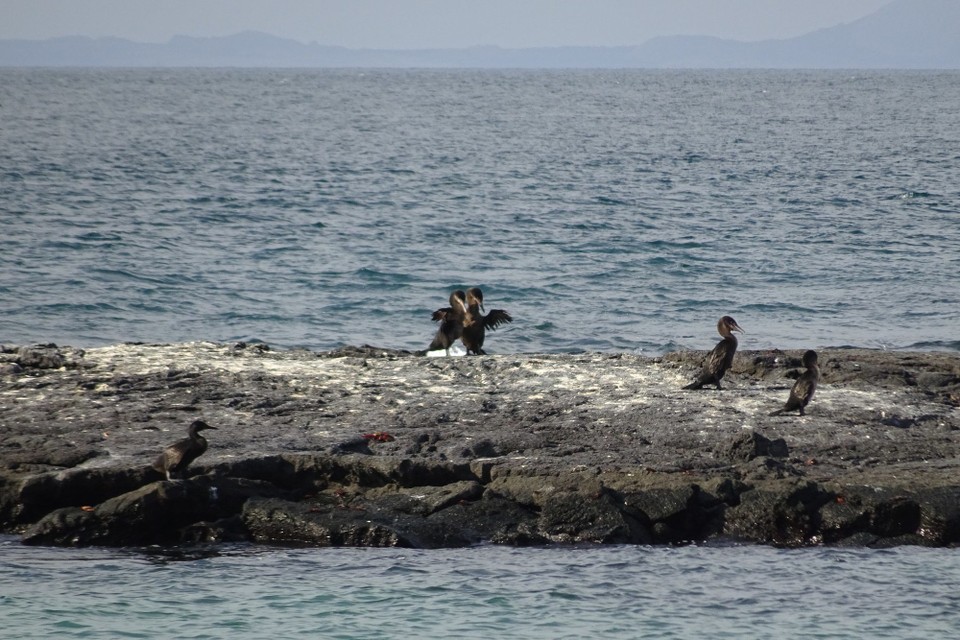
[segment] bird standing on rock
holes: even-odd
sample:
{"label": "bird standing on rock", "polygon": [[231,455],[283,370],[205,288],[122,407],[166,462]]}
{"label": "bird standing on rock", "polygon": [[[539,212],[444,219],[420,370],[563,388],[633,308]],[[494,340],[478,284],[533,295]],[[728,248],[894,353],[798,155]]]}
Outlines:
{"label": "bird standing on rock", "polygon": [[493,309],[484,316],[483,312],[483,295],[481,290],[475,286],[467,290],[466,295],[467,301],[466,312],[463,324],[462,341],[468,355],[487,355],[483,348],[486,329],[494,330],[502,324],[512,322],[512,318],[509,313],[501,309]]}
{"label": "bird standing on rock", "polygon": [[463,290],[457,290],[451,293],[449,300],[450,306],[436,310],[432,315],[432,321],[441,322],[437,332],[427,351],[445,349],[446,355],[450,356],[450,347],[462,336],[464,319],[467,310],[466,303],[467,297]]}
{"label": "bird standing on rock", "polygon": [[188,437],[178,441],[164,449],[162,453],[157,457],[152,466],[155,470],[166,475],[167,480],[172,480],[174,475],[181,477],[191,463],[206,451],[208,446],[207,440],[198,432],[208,429],[217,429],[200,420],[194,420],[188,428]]}
{"label": "bird standing on rock", "polygon": [[717,329],[722,337],[721,341],[713,348],[704,361],[702,369],[696,380],[683,388],[688,389],[700,389],[706,384],[715,384],[717,389],[721,390],[721,379],[732,364],[738,345],[737,338],[733,335],[733,331],[745,332],[731,316],[723,316],[718,322]]}
{"label": "bird standing on rock", "polygon": [[803,356],[803,364],[806,370],[796,381],[793,386],[786,404],[781,408],[768,415],[773,416],[780,415],[788,411],[799,410],[799,416],[805,415],[805,408],[809,403],[815,393],[820,377],[820,371],[818,365],[818,354],[813,350],[807,350]]}

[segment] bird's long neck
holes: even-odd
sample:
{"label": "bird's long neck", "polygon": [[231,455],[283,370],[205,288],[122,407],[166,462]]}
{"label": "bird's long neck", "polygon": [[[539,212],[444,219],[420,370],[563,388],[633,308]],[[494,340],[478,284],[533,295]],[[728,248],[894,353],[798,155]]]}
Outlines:
{"label": "bird's long neck", "polygon": [[464,307],[465,322],[469,323],[471,322],[478,321],[483,318],[479,303],[476,299],[471,297],[468,304]]}

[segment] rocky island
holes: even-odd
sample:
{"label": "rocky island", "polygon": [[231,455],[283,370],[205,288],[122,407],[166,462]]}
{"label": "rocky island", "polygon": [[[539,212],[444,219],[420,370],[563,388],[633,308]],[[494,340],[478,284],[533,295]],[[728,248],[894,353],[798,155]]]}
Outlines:
{"label": "rocky island", "polygon": [[[823,544],[875,546],[906,544],[956,546],[960,535],[960,354],[820,349],[821,384],[805,415],[768,415],[783,405],[793,381],[802,371],[800,351],[740,351],[721,390],[682,391],[698,369],[704,352],[679,352],[657,358],[605,353],[430,358],[400,351],[357,346],[330,352],[278,351],[261,344],[199,344],[125,344],[85,350],[47,345],[0,348],[0,531],[19,534],[26,544],[135,546],[227,541],[281,544],[452,547],[488,542],[517,545],[569,543],[678,544],[723,539],[792,546]],[[150,464],[198,418],[211,425],[208,450],[190,466],[185,478],[169,481]]]}

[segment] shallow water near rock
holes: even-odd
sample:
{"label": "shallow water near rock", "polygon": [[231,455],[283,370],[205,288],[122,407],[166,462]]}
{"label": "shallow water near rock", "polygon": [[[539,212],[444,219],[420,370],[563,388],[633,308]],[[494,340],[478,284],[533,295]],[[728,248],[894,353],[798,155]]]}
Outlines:
{"label": "shallow water near rock", "polygon": [[523,549],[489,546],[453,550],[341,549],[296,549],[224,545],[183,551],[26,548],[10,537],[0,539],[0,614],[4,621],[4,637],[162,638],[166,637],[201,638],[323,637],[328,638],[417,637],[510,638],[696,638],[792,637],[827,638],[949,638],[960,625],[960,595],[955,591],[960,559],[955,551],[905,547],[890,550],[798,549],[726,545],[651,548],[627,546]]}

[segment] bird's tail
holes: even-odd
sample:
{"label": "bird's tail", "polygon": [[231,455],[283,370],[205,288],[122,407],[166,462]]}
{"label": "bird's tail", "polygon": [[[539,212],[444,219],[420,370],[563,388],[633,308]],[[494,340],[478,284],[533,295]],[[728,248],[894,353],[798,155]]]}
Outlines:
{"label": "bird's tail", "polygon": [[687,390],[695,390],[703,388],[703,381],[697,380],[681,388]]}
{"label": "bird's tail", "polygon": [[786,410],[785,408],[780,408],[767,415],[772,416],[778,416],[783,414]]}

